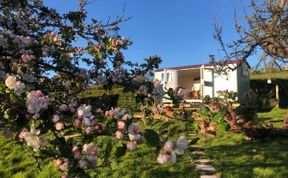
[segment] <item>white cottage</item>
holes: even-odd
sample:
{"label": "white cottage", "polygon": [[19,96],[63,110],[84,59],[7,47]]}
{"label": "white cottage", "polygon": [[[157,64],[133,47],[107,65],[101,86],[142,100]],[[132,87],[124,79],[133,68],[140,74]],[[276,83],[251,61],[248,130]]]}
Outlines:
{"label": "white cottage", "polygon": [[[180,87],[184,89],[184,99],[188,102],[201,102],[201,98],[205,97],[207,94],[211,97],[217,97],[217,91],[227,90],[237,92],[238,98],[240,100],[244,93],[250,89],[250,80],[249,71],[250,67],[249,64],[241,64],[237,69],[233,70],[227,70],[227,75],[219,75],[214,72],[213,68],[218,67],[214,64],[203,64],[186,66],[169,68],[161,69],[156,70],[155,74],[155,78],[161,82],[165,88],[174,88]],[[241,63],[239,62],[241,61],[236,60],[232,61],[227,61],[225,65],[229,65],[232,68]]]}

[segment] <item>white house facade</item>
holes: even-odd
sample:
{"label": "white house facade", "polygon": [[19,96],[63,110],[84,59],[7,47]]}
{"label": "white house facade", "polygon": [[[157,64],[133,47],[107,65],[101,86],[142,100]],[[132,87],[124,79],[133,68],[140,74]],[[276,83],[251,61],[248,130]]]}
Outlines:
{"label": "white house facade", "polygon": [[[198,64],[200,65],[195,65],[179,67],[169,68],[156,70],[155,74],[155,78],[161,82],[165,88],[174,88],[181,87],[184,91],[184,99],[191,102],[199,100],[207,95],[211,97],[217,97],[217,91],[221,91],[225,90],[237,92],[238,98],[240,100],[244,93],[250,89],[250,83],[249,68],[250,68],[248,64],[243,64],[239,67],[234,70],[226,70],[226,74],[219,75],[214,71],[215,67],[220,67],[213,64]],[[235,68],[241,61],[228,61],[225,65],[231,68]]]}

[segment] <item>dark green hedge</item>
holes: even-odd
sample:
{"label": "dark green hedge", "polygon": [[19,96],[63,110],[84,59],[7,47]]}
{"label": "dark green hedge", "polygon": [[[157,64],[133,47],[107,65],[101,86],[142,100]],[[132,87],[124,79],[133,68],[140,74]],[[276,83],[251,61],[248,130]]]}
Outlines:
{"label": "dark green hedge", "polygon": [[103,89],[89,89],[81,93],[79,96],[81,98],[81,102],[90,104],[95,107],[98,108],[102,108],[100,109],[106,110],[110,109],[112,107],[119,107],[128,111],[137,111],[140,109],[136,102],[136,100],[135,93],[131,91],[126,91],[122,88],[114,88],[113,90],[107,91]]}

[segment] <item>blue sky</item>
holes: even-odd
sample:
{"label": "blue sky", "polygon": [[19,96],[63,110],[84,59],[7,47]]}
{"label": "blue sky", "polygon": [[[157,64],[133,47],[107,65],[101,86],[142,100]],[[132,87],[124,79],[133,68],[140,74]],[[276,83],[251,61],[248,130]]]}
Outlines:
{"label": "blue sky", "polygon": [[[214,54],[218,57],[220,48],[218,42],[213,37],[214,30],[213,27],[214,17],[217,17],[217,22],[223,26],[223,34],[224,40],[228,42],[239,37],[234,29],[234,6],[237,10],[237,14],[243,15],[243,5],[240,0],[98,0],[88,6],[88,15],[104,21],[109,18],[114,19],[122,13],[125,4],[125,17],[132,17],[132,19],[120,25],[121,30],[120,34],[132,40],[134,44],[125,52],[125,56],[129,60],[140,62],[146,57],[156,54],[162,57],[162,61],[160,68],[204,63],[209,62],[208,54]],[[73,10],[77,7],[78,0],[43,0],[49,6],[57,9],[61,12]],[[245,4],[247,0],[242,0]],[[254,64],[253,59],[250,63]]]}

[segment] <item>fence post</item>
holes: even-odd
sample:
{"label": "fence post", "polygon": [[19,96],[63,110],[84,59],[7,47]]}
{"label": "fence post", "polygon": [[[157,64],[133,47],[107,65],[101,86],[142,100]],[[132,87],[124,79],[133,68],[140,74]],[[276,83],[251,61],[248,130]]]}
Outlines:
{"label": "fence post", "polygon": [[279,104],[280,100],[279,95],[279,86],[277,81],[276,83],[276,99],[278,102],[276,107],[279,108]]}

